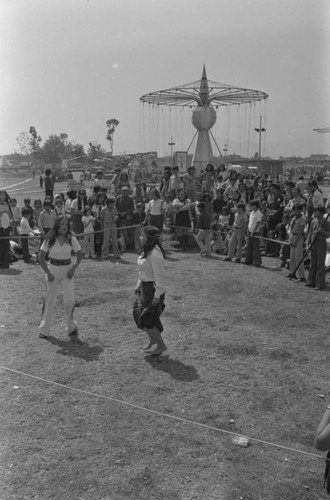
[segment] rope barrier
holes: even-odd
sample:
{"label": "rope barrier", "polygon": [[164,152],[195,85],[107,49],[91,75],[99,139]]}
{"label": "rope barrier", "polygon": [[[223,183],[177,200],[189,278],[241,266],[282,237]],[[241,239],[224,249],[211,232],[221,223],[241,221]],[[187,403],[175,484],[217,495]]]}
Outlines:
{"label": "rope barrier", "polygon": [[0,369],[14,373],[53,385],[64,388],[67,390],[73,391],[100,399],[104,399],[115,403],[158,416],[188,424],[194,426],[217,432],[235,437],[242,437],[258,443],[296,453],[324,460],[324,457],[319,455],[283,445],[237,433],[198,422],[162,412],[124,401],[113,397],[95,393],[56,382],[43,378],[0,365]]}
{"label": "rope barrier", "polygon": [[[12,235],[0,237],[0,240],[5,239],[11,239],[15,238],[26,239],[41,239],[43,235],[39,234],[34,236],[24,236],[12,234]],[[137,224],[139,225],[121,226],[116,226],[117,230],[126,229],[136,228],[140,228],[143,227],[143,224]],[[72,233],[73,236],[78,237],[83,236],[88,233]],[[104,232],[103,230],[99,230],[97,231],[93,231],[93,234],[100,234]]]}

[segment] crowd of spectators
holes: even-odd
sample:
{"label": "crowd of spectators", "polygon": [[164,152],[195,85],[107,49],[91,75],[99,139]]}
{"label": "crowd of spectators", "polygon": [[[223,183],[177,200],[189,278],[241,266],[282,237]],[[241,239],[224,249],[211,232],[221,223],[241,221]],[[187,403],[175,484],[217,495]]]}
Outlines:
{"label": "crowd of spectators", "polygon": [[[143,225],[152,225],[171,234],[171,238],[176,241],[178,247],[185,251],[191,247],[199,248],[201,257],[211,257],[212,253],[223,254],[225,261],[241,262],[244,255],[246,264],[262,265],[262,255],[279,258],[279,267],[288,267],[293,279],[305,281],[303,264],[297,267],[304,253],[310,232],[320,230],[320,223],[315,230],[312,222],[318,208],[330,207],[330,199],[326,200],[315,179],[306,179],[302,175],[296,183],[280,177],[246,173],[238,173],[221,165],[216,169],[209,163],[203,172],[197,174],[194,167],[189,167],[186,173],[181,174],[178,167],[165,167],[158,184],[148,186],[137,178],[132,184],[127,173],[118,168],[110,186],[101,171],[97,172],[88,190],[82,185],[78,191],[71,190],[54,195],[54,184],[50,170],[45,172],[45,199],[35,199],[32,206],[30,198],[25,198],[23,208],[18,207],[15,198],[11,199],[3,192],[10,220],[10,234],[15,245],[16,253],[20,251],[26,262],[32,261],[27,238],[37,236],[41,242],[52,226],[57,216],[66,215],[70,218],[72,231],[81,240],[84,257],[106,259],[110,251],[117,260],[125,250],[141,251],[139,236]],[[329,237],[327,222],[324,227],[325,237]],[[0,202],[0,211],[5,206]],[[5,258],[5,267],[9,264]],[[0,244],[3,248],[3,239]]]}

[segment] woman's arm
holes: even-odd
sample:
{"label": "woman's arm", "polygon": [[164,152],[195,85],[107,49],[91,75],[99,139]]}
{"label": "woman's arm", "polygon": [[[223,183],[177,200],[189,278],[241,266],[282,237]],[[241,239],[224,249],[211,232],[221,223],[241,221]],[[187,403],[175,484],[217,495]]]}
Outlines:
{"label": "woman's arm", "polygon": [[154,250],[149,256],[154,275],[155,291],[154,300],[153,298],[153,303],[158,303],[160,297],[165,291],[166,278],[165,277],[166,273],[165,268],[165,261],[163,256],[159,250]]}
{"label": "woman's arm", "polygon": [[314,444],[316,448],[321,451],[327,451],[330,447],[330,408],[329,405],[323,416],[317,429]]}
{"label": "woman's arm", "polygon": [[75,271],[81,262],[82,260],[82,251],[81,249],[76,252],[76,264],[74,264],[68,272],[67,275],[68,278],[71,279],[73,278]]}
{"label": "woman's arm", "polygon": [[47,266],[46,257],[47,252],[43,250],[40,250],[38,254],[38,261],[41,267],[44,271],[47,276],[49,282],[54,280],[54,277]]}

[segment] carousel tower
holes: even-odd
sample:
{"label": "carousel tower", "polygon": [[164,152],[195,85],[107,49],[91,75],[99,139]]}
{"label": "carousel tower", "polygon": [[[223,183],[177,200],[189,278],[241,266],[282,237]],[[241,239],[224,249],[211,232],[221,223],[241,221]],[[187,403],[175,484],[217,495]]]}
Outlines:
{"label": "carousel tower", "polygon": [[192,115],[192,123],[196,130],[192,143],[197,135],[197,141],[193,160],[193,164],[198,172],[205,168],[206,164],[213,161],[213,154],[211,142],[211,137],[219,150],[211,130],[216,122],[217,116],[216,110],[218,106],[241,105],[263,100],[268,98],[267,94],[260,91],[236,87],[212,81],[207,79],[206,70],[204,65],[201,79],[197,81],[177,87],[147,94],[141,97],[140,100],[149,104],[165,106],[188,106],[193,108]]}

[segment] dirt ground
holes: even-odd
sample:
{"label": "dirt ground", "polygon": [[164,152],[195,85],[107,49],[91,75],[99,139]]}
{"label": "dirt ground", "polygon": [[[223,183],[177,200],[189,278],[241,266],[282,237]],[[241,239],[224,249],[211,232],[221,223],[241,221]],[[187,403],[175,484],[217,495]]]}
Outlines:
{"label": "dirt ground", "polygon": [[[131,309],[137,276],[136,255],[127,252],[120,262],[84,260],[75,279],[77,301],[76,318],[79,324],[81,344],[70,343],[64,332],[61,297],[57,304],[49,341],[39,339],[37,331],[45,288],[43,272],[38,266],[20,261],[0,273],[1,458],[0,467],[1,499],[146,500],[317,500],[325,496],[322,483],[324,459],[309,454],[321,455],[313,448],[314,433],[328,400],[329,388],[328,366],[330,281],[324,292],[317,292],[285,278],[286,271],[275,271],[276,260],[264,258],[264,269],[221,261],[221,256],[203,260],[195,251],[181,253],[168,244],[168,286],[163,320],[168,354],[156,359],[140,350],[147,339],[133,324]],[[271,444],[252,441],[246,449],[233,444],[231,435],[223,431],[245,435]]]}

